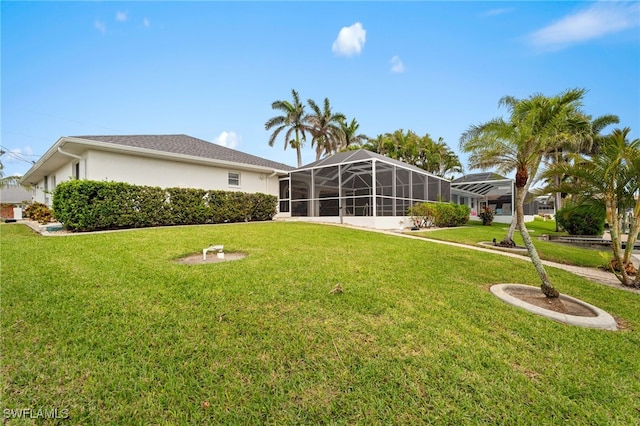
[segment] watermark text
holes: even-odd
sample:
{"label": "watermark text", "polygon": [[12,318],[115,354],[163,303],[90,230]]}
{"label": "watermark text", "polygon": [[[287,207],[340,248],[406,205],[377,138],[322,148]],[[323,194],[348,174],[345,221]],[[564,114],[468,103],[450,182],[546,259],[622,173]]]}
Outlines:
{"label": "watermark text", "polygon": [[65,419],[69,418],[69,410],[65,408],[59,408],[54,408],[5,408],[3,411],[3,417],[6,419]]}

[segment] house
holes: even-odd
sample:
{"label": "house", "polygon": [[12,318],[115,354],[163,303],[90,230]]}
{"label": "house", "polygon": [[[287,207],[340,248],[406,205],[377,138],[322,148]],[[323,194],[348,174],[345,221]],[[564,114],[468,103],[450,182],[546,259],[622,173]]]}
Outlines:
{"label": "house", "polygon": [[[381,229],[393,229],[412,225],[406,211],[416,203],[441,201],[469,205],[473,220],[485,205],[496,211],[495,221],[507,223],[511,220],[513,201],[513,180],[489,173],[470,175],[451,181],[431,174],[417,167],[363,149],[338,153],[296,169],[285,164],[258,157],[185,135],[129,135],[125,136],[77,136],[60,138],[21,179],[19,183],[33,187],[32,200],[52,205],[51,195],[57,184],[69,179],[82,179],[125,182],[137,185],[192,188],[272,194],[279,198],[279,211],[277,218],[296,220],[342,223]],[[532,213],[526,211],[528,221],[533,219]]]}
{"label": "house", "polygon": [[57,184],[73,178],[103,181],[118,181],[138,185],[165,187],[177,187],[248,192],[278,195],[280,177],[287,176],[292,167],[284,164],[248,154],[186,135],[171,135],[84,136],[61,137],[21,178],[20,183],[33,187],[33,200],[52,206],[51,196]]}
{"label": "house", "polygon": [[22,214],[23,210],[32,200],[32,193],[24,187],[15,182],[0,187],[0,218],[5,219],[22,219]]}
{"label": "house", "polygon": [[[451,182],[452,194],[452,202],[460,204],[468,204],[471,208],[470,220],[481,220],[477,215],[486,207],[495,212],[494,222],[501,223],[510,223],[514,214],[515,198],[515,181],[495,173],[487,172],[466,175]],[[535,214],[548,214],[548,206],[539,198],[535,198],[531,195],[525,199],[524,210],[525,222],[533,221]]]}

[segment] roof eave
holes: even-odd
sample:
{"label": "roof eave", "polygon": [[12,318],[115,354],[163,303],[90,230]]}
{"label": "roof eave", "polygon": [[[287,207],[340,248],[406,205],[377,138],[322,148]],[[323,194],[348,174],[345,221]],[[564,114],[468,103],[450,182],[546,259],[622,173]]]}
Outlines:
{"label": "roof eave", "polygon": [[91,148],[104,151],[130,153],[152,158],[171,159],[194,164],[198,164],[222,166],[236,170],[260,172],[272,174],[284,175],[288,174],[288,171],[270,167],[228,161],[182,154],[116,144],[73,137],[61,137],[27,172],[20,180],[20,184],[29,183],[34,184],[29,179],[52,157],[58,153],[58,149],[69,143],[76,143]]}

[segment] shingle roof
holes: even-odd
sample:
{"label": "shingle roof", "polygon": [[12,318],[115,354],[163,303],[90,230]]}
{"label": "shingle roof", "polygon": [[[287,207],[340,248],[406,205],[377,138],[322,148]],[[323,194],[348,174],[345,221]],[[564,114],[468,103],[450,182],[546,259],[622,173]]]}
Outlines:
{"label": "shingle roof", "polygon": [[175,135],[132,135],[110,136],[72,136],[76,138],[106,143],[146,149],[224,161],[271,168],[279,170],[288,171],[294,169],[291,166],[252,155],[199,139],[186,135],[179,134]]}

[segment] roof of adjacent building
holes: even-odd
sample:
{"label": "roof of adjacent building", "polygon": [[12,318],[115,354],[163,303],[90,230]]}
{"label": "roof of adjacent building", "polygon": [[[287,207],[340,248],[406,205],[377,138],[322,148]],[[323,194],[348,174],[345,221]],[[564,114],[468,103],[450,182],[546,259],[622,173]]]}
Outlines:
{"label": "roof of adjacent building", "polygon": [[0,187],[0,203],[5,204],[19,204],[31,201],[32,196],[32,192],[24,187],[20,185],[16,184],[11,184]]}
{"label": "roof of adjacent building", "polygon": [[496,173],[490,172],[484,172],[478,173],[468,174],[456,179],[451,182],[453,183],[474,182],[495,181],[506,180],[509,179]]}
{"label": "roof of adjacent building", "polygon": [[88,140],[165,152],[218,160],[264,167],[287,171],[294,168],[290,166],[246,153],[183,134],[176,134],[172,135],[130,135],[108,136],[72,136],[72,138]]}
{"label": "roof of adjacent building", "polygon": [[481,195],[498,195],[511,194],[513,190],[512,186],[513,180],[492,172],[483,172],[481,173],[469,174],[456,179],[452,181],[452,188],[455,189]]}

